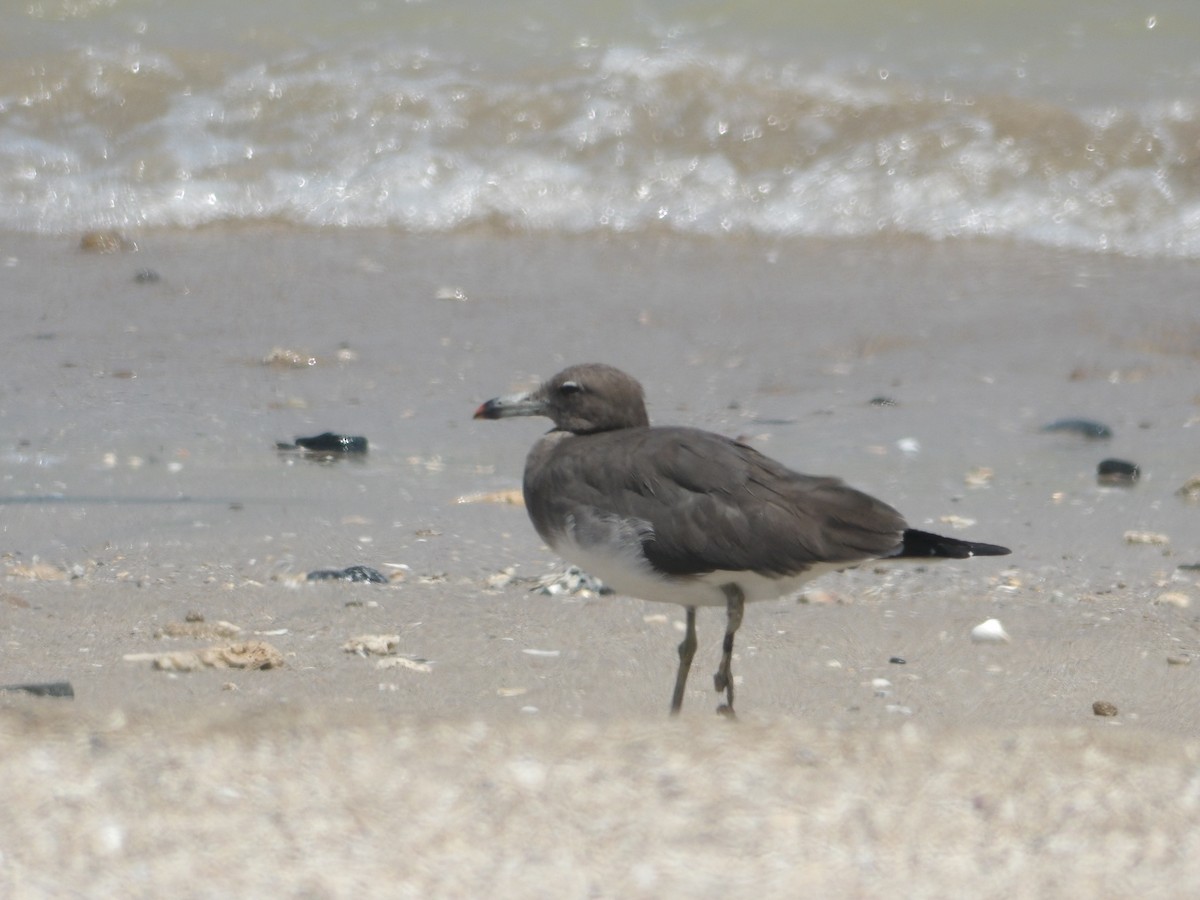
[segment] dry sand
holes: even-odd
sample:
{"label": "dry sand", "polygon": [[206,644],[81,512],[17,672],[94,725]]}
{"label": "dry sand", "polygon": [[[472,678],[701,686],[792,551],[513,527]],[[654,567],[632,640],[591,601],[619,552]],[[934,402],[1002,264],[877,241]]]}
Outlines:
{"label": "dry sand", "polygon": [[[994,244],[759,244],[494,238],[413,239],[378,233],[216,230],[138,237],[138,251],[92,255],[60,240],[0,238],[0,279],[6,304],[3,481],[0,683],[70,681],[74,700],[0,695],[0,896],[480,896],[1191,896],[1200,890],[1199,587],[1199,507],[1174,492],[1200,469],[1200,314],[1194,304],[1195,266],[1059,254]],[[627,598],[538,595],[526,581],[561,567],[514,505],[457,500],[514,488],[539,424],[471,422],[478,401],[585,359],[614,363],[643,379],[653,419],[739,434],[799,470],[840,475],[896,505],[914,524],[1013,547],[1012,557],[927,567],[875,566],[819,581],[807,597],[751,606],[738,641],[739,724],[718,720],[711,685],[722,619],[701,612],[701,648],[681,721],[665,720],[682,611]],[[205,648],[236,639],[158,636],[190,613],[278,649],[282,668],[163,672],[125,656]],[[367,436],[367,459],[324,464],[275,452],[273,442],[331,430]],[[405,578],[391,585],[296,584],[304,571],[362,563]],[[1138,462],[1144,475],[1132,489],[1097,486],[1094,468],[1107,456]],[[1103,420],[1115,434],[1102,442],[1038,429],[1065,416]],[[395,635],[391,669],[342,647],[359,635]],[[972,644],[970,628],[990,617],[1003,621],[1009,643]],[[315,362],[295,367],[261,362],[278,348]],[[1127,531],[1165,535],[1166,543],[1128,543]],[[1117,716],[1093,715],[1096,700],[1114,704]]]}

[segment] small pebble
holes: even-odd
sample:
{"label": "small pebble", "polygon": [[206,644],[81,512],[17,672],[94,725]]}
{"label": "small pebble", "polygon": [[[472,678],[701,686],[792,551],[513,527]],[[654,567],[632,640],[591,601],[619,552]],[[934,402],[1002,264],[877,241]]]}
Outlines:
{"label": "small pebble", "polygon": [[1182,656],[1168,656],[1166,660],[1169,666],[1183,666],[1190,665],[1192,661],[1190,657]]}
{"label": "small pebble", "polygon": [[1099,463],[1097,470],[1097,479],[1100,484],[1115,486],[1131,486],[1140,479],[1140,469],[1136,464],[1124,460],[1114,459],[1105,459]]}
{"label": "small pebble", "polygon": [[1000,622],[996,618],[991,618],[974,627],[971,632],[971,640],[978,643],[999,643],[1008,642],[1010,638]]}
{"label": "small pebble", "polygon": [[1196,501],[1200,500],[1200,475],[1191,478],[1182,486],[1178,489],[1177,494],[1187,500],[1192,501]]}
{"label": "small pebble", "polygon": [[316,358],[308,354],[293,349],[281,347],[274,347],[262,360],[262,364],[277,368],[304,368],[316,366],[318,362]]}
{"label": "small pebble", "polygon": [[964,482],[970,487],[975,488],[988,486],[991,482],[994,476],[994,470],[988,467],[982,466],[975,466],[967,472],[964,478]]}
{"label": "small pebble", "polygon": [[892,398],[885,396],[876,396],[869,401],[869,405],[876,407],[894,407],[898,406],[897,401]]}
{"label": "small pebble", "polygon": [[136,248],[132,241],[116,230],[97,230],[84,233],[80,241],[80,249],[86,252],[105,254],[119,252]]}
{"label": "small pebble", "polygon": [[1118,710],[1116,706],[1109,701],[1098,700],[1093,703],[1092,708],[1094,715],[1102,717],[1112,717],[1118,715]]}
{"label": "small pebble", "polygon": [[1170,543],[1170,539],[1166,534],[1146,531],[1126,531],[1123,536],[1126,543],[1131,544],[1164,545]]}
{"label": "small pebble", "polygon": [[905,665],[907,661],[903,658],[894,656],[889,659],[889,663],[897,665]]}
{"label": "small pebble", "polygon": [[1106,425],[1092,420],[1068,418],[1055,421],[1042,426],[1041,431],[1045,433],[1069,433],[1076,434],[1082,437],[1095,440],[1112,438],[1112,430]]}
{"label": "small pebble", "polygon": [[1191,599],[1188,594],[1178,591],[1170,591],[1159,595],[1152,601],[1156,604],[1173,606],[1181,609],[1185,609],[1189,607],[1191,603]]}

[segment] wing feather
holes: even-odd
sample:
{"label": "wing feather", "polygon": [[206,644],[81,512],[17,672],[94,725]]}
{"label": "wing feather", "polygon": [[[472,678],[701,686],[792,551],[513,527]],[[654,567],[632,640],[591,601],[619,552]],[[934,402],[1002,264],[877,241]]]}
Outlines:
{"label": "wing feather", "polygon": [[[853,562],[890,555],[901,546],[905,522],[893,508],[833,478],[804,475],[790,470],[746,445],[698,429],[649,427],[565,439],[527,470],[526,494],[535,523],[561,523],[584,508],[594,517],[636,523],[646,557],[657,570],[676,576],[695,575],[716,570],[748,570],[767,575],[797,574],[817,562]],[[553,544],[552,525],[542,536]]]}

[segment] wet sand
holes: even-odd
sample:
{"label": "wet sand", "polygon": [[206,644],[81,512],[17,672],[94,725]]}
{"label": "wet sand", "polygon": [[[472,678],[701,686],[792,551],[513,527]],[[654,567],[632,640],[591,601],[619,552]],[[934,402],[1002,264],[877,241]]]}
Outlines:
{"label": "wet sand", "polygon": [[[5,361],[0,683],[70,681],[75,700],[0,696],[0,895],[273,893],[290,896],[494,893],[498,896],[826,895],[999,896],[1188,896],[1200,883],[1196,841],[1200,596],[1198,508],[1174,492],[1200,469],[1200,326],[1193,264],[1106,259],[994,244],[596,241],[215,229],[137,237],[137,252],[86,254],[69,241],[4,235]],[[652,419],[737,434],[802,471],[839,475],[899,507],[914,525],[1012,546],[1012,557],[926,567],[873,566],[815,582],[805,597],[751,606],[738,640],[738,725],[717,719],[711,683],[723,622],[702,611],[700,649],[681,722],[665,720],[683,611],[627,598],[538,595],[526,581],[562,568],[514,505],[458,500],[514,488],[541,422],[471,422],[477,402],[586,359],[614,363],[644,381]],[[164,672],[123,657],[223,643],[155,635],[189,616],[232,623],[284,654],[282,669]],[[367,459],[324,464],[276,452],[273,443],[329,430],[367,436]],[[296,584],[305,571],[357,563],[405,576],[393,585]],[[1111,456],[1138,462],[1143,477],[1132,489],[1097,486],[1096,463]],[[342,649],[350,638],[397,634],[395,668]],[[1102,442],[1038,429],[1064,416],[1101,420],[1114,434]],[[1012,639],[997,645],[971,643],[972,626],[998,617]],[[297,367],[261,362],[280,347],[315,362]],[[1165,535],[1167,543],[1128,543],[1127,531]],[[1114,704],[1117,716],[1093,715],[1096,700]]]}

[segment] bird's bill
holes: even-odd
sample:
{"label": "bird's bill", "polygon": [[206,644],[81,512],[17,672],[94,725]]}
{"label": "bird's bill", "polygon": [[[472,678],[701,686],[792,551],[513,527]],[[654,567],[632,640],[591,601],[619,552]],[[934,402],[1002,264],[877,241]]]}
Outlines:
{"label": "bird's bill", "polygon": [[480,405],[474,414],[473,419],[497,419],[509,417],[546,415],[545,402],[534,392],[517,393],[491,399]]}

